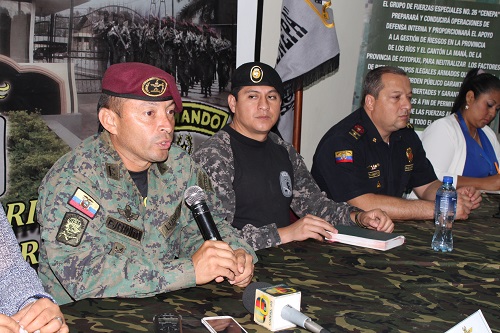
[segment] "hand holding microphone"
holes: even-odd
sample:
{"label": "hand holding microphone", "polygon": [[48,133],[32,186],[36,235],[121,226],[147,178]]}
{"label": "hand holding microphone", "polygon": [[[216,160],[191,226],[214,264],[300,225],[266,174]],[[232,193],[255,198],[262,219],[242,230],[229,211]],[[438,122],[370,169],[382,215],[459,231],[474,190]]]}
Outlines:
{"label": "hand holding microphone", "polygon": [[254,282],[247,287],[243,294],[243,306],[252,314],[254,314],[254,322],[265,327],[272,331],[280,330],[292,327],[296,325],[306,329],[314,333],[331,333],[327,330],[314,322],[310,318],[299,311],[300,307],[300,292],[283,284],[274,286],[265,282]]}
{"label": "hand holding microphone", "polygon": [[[205,242],[196,253],[192,257],[193,263],[195,267],[196,283],[201,284],[207,283],[215,279],[216,282],[221,282],[225,279],[231,283],[238,286],[243,287],[247,286],[251,281],[253,273],[253,259],[247,252],[242,249],[233,250],[227,243],[219,242]],[[185,191],[184,196],[186,203],[191,210],[202,235],[205,241],[222,241],[222,240],[206,203],[206,193],[198,186],[191,186]]]}

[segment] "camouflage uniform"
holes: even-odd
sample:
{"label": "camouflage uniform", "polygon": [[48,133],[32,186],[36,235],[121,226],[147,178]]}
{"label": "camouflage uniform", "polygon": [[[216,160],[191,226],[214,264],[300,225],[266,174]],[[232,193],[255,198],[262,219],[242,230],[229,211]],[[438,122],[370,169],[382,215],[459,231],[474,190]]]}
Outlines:
{"label": "camouflage uniform", "polygon": [[[310,214],[323,218],[333,224],[354,225],[350,217],[350,212],[357,209],[345,203],[337,203],[330,200],[320,190],[312,178],[302,158],[292,146],[271,132],[267,137],[287,149],[293,168],[293,199],[290,208],[300,217]],[[201,164],[210,176],[218,197],[222,202],[228,217],[227,222],[233,223],[235,208],[235,197],[232,185],[235,173],[233,155],[230,142],[230,136],[226,131],[222,130],[200,145],[192,157],[197,162]],[[241,231],[241,236],[256,250],[281,244],[276,224],[270,224],[260,228],[248,224]]]}
{"label": "camouflage uniform", "polygon": [[[163,163],[155,163],[148,169],[148,188],[147,207],[144,203],[138,189],[111,143],[108,132],[104,132],[98,136],[86,139],[78,148],[64,156],[52,167],[40,186],[37,215],[41,228],[42,245],[40,251],[39,275],[44,285],[60,304],[85,298],[124,297],[146,297],[167,291],[196,286],[195,274],[191,257],[204,242],[188,207],[184,204],[183,195],[186,188],[193,185],[201,186],[207,194],[207,203],[211,209],[222,238],[235,249],[241,247],[253,255],[256,263],[255,254],[247,244],[235,236],[234,229],[221,221],[224,216],[214,207],[220,207],[220,203],[214,194],[207,176],[192,160],[185,151],[176,146],[171,147],[168,160]],[[83,197],[79,206],[70,202],[78,196]]]}

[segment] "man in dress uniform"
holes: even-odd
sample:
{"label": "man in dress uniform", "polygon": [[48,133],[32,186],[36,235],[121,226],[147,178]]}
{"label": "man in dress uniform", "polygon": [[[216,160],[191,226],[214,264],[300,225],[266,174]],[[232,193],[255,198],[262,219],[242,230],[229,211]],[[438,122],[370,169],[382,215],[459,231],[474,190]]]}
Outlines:
{"label": "man in dress uniform", "polygon": [[[437,178],[430,162],[426,157],[421,141],[409,123],[411,107],[412,88],[407,74],[399,68],[387,66],[374,69],[368,73],[363,83],[362,106],[330,129],[321,140],[314,155],[311,173],[322,190],[335,201],[344,201],[363,209],[379,208],[387,212],[393,220],[421,219],[433,219],[436,190],[443,184]],[[480,192],[472,187],[458,188],[457,219],[466,219],[472,210],[478,207],[481,200]],[[404,197],[412,190],[420,200],[409,200]]]}

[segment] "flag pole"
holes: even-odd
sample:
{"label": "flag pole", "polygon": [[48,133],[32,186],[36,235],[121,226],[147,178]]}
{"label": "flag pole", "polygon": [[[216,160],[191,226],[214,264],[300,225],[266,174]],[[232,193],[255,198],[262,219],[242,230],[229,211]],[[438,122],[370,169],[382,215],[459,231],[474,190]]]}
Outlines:
{"label": "flag pole", "polygon": [[301,135],[302,112],[303,94],[302,78],[300,76],[297,80],[295,89],[294,94],[294,108],[293,131],[293,135],[292,144],[298,153],[300,153]]}

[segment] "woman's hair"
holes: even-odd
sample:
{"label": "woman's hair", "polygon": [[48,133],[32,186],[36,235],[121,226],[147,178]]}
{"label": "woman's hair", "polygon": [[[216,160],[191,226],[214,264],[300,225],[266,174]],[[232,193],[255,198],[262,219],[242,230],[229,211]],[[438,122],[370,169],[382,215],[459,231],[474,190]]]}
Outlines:
{"label": "woman's hair", "polygon": [[466,95],[468,91],[472,91],[474,93],[474,97],[478,98],[481,94],[496,90],[500,90],[500,79],[493,75],[485,72],[483,70],[476,68],[469,70],[460,88],[459,92],[454,101],[451,111],[451,113],[455,113],[460,110],[464,108],[466,104]]}
{"label": "woman's hair", "polygon": [[364,104],[365,98],[368,94],[378,98],[378,95],[383,88],[382,79],[382,74],[394,74],[398,75],[407,76],[407,73],[402,69],[397,67],[389,66],[383,66],[372,70],[368,72],[363,82],[363,89],[361,98],[360,102],[362,107]]}

